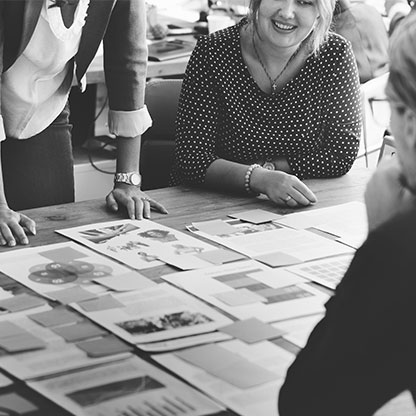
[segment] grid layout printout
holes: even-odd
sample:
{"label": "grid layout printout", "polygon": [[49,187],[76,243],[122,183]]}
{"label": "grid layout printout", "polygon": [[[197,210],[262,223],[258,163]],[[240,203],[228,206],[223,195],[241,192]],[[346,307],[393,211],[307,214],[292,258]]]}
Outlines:
{"label": "grid layout printout", "polygon": [[123,220],[93,224],[85,226],[59,230],[57,232],[88,247],[134,268],[140,270],[158,266],[166,262],[183,270],[195,269],[212,265],[212,263],[206,261],[198,256],[202,253],[216,248],[186,234],[145,219],[142,220]]}
{"label": "grid layout printout", "polygon": [[[293,229],[277,224],[278,220],[257,224],[242,221],[238,219],[222,221],[222,227],[217,228],[218,232],[208,232],[207,227],[198,227],[198,223],[187,227],[189,231],[257,260],[273,267],[286,266],[325,257],[352,252],[353,249],[345,245],[303,229]],[[222,220],[215,220],[216,224]]]}
{"label": "grid layout printout", "polygon": [[65,304],[65,299],[72,299],[82,295],[93,297],[108,290],[107,288],[96,283],[99,279],[135,277],[144,279],[138,273],[112,260],[98,254],[93,251],[72,242],[67,242],[46,246],[21,249],[17,251],[0,254],[0,271],[27,287],[40,294],[54,300],[58,300]]}
{"label": "grid layout printout", "polygon": [[119,294],[112,296],[112,308],[95,307],[95,300],[71,304],[71,306],[92,320],[128,342],[134,344],[142,344],[212,332],[222,326],[232,323],[232,320],[208,305],[193,296],[182,291],[166,283],[162,283],[153,288]]}
{"label": "grid layout printout", "polygon": [[199,416],[217,413],[225,409],[224,408],[182,382],[137,357],[133,357],[126,360],[75,373],[71,373],[50,379],[32,382],[28,385],[75,415],[80,416]]}
{"label": "grid layout printout", "polygon": [[[11,316],[5,315],[0,318],[0,348],[8,353],[0,355],[0,367],[17,377],[24,380],[59,374],[68,371],[92,366],[126,358],[132,355],[127,348],[122,352],[116,352],[95,357],[88,354],[81,346],[80,342],[88,342],[89,337],[104,344],[106,340],[105,336],[109,334],[104,330],[87,322],[74,322],[68,325],[62,326],[46,327],[37,323],[34,318],[40,314],[29,314],[25,316],[18,314]],[[51,309],[51,313],[56,312]],[[69,338],[70,333],[73,337]]]}
{"label": "grid layout printout", "polygon": [[187,291],[239,319],[248,319],[254,317],[266,322],[273,322],[311,314],[324,312],[324,304],[328,298],[327,294],[310,286],[305,279],[288,272],[283,269],[274,269],[253,260],[249,260],[226,265],[216,266],[196,271],[189,271],[165,275],[163,279]]}
{"label": "grid layout printout", "polygon": [[245,416],[259,415],[263,416],[277,416],[277,398],[287,370],[294,358],[292,354],[270,341],[263,341],[253,344],[248,344],[239,340],[233,340],[203,346],[181,351],[153,356],[155,360],[207,394],[215,398],[240,415]]}
{"label": "grid layout printout", "polygon": [[286,268],[287,271],[294,273],[302,277],[320,284],[334,290],[345,274],[351,262],[353,255],[342,255],[306,263],[305,264],[293,266]]}

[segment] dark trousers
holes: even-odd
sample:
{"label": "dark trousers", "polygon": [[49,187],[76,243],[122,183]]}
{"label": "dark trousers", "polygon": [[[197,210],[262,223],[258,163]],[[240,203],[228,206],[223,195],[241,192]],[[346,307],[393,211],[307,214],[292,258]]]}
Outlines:
{"label": "dark trousers", "polygon": [[43,131],[32,138],[20,140],[8,138],[1,144],[1,153],[5,194],[10,208],[14,210],[21,210],[39,207],[74,202],[74,185],[73,162],[71,139],[71,131],[72,127],[69,123],[69,107],[67,106],[51,125]]}

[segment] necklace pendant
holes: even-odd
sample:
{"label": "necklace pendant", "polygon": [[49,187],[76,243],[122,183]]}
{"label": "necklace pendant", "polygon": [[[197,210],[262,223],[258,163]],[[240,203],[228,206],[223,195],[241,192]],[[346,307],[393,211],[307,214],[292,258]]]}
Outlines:
{"label": "necklace pendant", "polygon": [[276,93],[277,89],[277,85],[276,83],[272,83],[271,88],[272,88],[272,92],[273,94]]}

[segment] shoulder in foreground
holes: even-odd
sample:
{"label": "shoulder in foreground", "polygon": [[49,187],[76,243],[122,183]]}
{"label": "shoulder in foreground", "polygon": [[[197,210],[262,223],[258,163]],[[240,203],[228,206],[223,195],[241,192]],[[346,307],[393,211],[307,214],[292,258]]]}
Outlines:
{"label": "shoulder in foreground", "polygon": [[377,229],[372,232],[375,236],[379,235],[384,237],[389,236],[389,240],[391,240],[395,244],[408,246],[409,245],[414,248],[416,245],[416,209],[412,209],[414,210],[408,212],[397,215],[381,225]]}

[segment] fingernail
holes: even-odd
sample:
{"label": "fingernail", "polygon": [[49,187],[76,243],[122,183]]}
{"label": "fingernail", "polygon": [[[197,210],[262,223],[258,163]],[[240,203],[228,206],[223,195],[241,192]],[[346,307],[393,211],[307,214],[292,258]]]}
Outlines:
{"label": "fingernail", "polygon": [[16,242],[14,241],[9,241],[8,244],[10,247],[14,247],[16,244]]}

